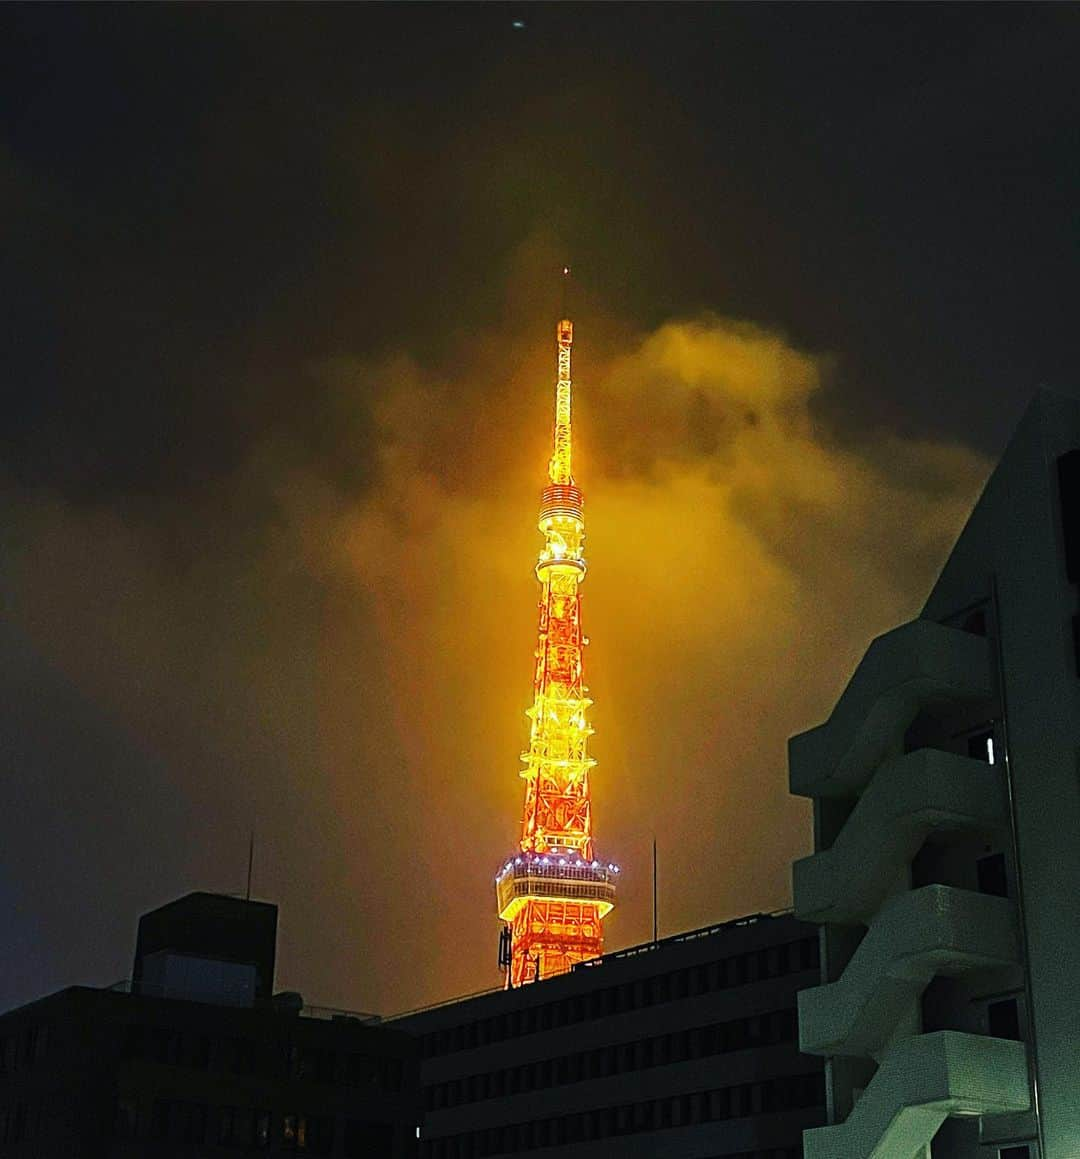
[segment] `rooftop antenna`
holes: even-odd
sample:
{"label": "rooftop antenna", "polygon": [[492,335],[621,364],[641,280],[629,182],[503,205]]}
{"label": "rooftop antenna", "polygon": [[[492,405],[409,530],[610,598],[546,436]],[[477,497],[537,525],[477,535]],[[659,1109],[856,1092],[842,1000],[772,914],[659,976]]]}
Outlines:
{"label": "rooftop antenna", "polygon": [[500,931],[498,957],[498,967],[506,973],[505,989],[512,989],[511,967],[512,963],[512,936],[510,924],[506,922]]}
{"label": "rooftop antenna", "polygon": [[658,878],[657,867],[657,843],[654,833],[652,844],[652,867],[653,871],[652,875],[653,905],[653,935],[652,940],[655,945],[658,941],[658,897],[657,882]]}
{"label": "rooftop antenna", "polygon": [[249,851],[247,873],[247,880],[245,900],[250,901],[251,896],[253,865],[254,849],[254,826],[253,824],[249,837]]}

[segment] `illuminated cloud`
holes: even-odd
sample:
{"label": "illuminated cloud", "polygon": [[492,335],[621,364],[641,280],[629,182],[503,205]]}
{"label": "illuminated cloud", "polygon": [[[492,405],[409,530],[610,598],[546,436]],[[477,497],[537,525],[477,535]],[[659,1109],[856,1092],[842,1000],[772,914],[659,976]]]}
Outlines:
{"label": "illuminated cloud", "polygon": [[[375,362],[344,359],[319,367],[321,419],[332,454],[299,454],[285,431],[263,439],[229,481],[191,504],[80,508],[10,487],[8,584],[16,621],[40,658],[148,761],[116,772],[101,800],[89,794],[82,821],[90,861],[120,828],[132,863],[151,867],[131,884],[133,909],[186,887],[241,888],[247,828],[257,818],[256,891],[283,905],[282,984],[304,985],[323,1000],[390,1010],[492,984],[496,933],[491,875],[516,838],[535,622],[535,511],[547,461],[553,364],[552,335],[535,330],[474,336],[438,370],[405,353]],[[987,468],[966,449],[868,434],[845,444],[831,433],[822,401],[829,363],[754,325],[709,316],[669,322],[627,345],[615,324],[577,326],[576,471],[585,491],[590,573],[583,590],[597,765],[594,793],[598,851],[624,865],[621,906],[607,925],[610,946],[649,936],[649,847],[654,831],[660,848],[662,928],[669,931],[786,903],[789,860],[809,847],[807,809],[786,797],[785,737],[822,717],[869,637],[915,611]],[[140,779],[141,816],[117,815],[127,778]],[[334,461],[354,455],[370,463],[364,481],[351,483]],[[146,834],[172,834],[160,852]]]}
{"label": "illuminated cloud", "polygon": [[[631,941],[647,936],[646,848],[655,830],[661,847],[663,920],[668,930],[786,901],[788,861],[809,845],[807,812],[786,796],[784,746],[787,735],[821,717],[869,637],[914,611],[986,471],[986,463],[962,447],[867,436],[857,445],[841,446],[812,411],[828,362],[792,348],[781,336],[744,322],[705,317],[665,324],[626,353],[588,351],[588,332],[580,327],[577,383],[578,477],[586,492],[591,572],[584,590],[598,767],[594,783],[599,847],[631,866],[611,937]],[[384,639],[397,742],[410,753],[400,804],[424,816],[424,860],[440,889],[418,889],[409,910],[446,940],[483,945],[491,938],[488,870],[512,843],[521,800],[515,757],[525,741],[535,594],[530,565],[540,541],[531,524],[545,466],[551,354],[539,339],[518,377],[443,386],[401,359],[369,371],[388,388],[377,412],[383,468],[377,485],[356,508],[344,511],[332,540],[370,593]],[[435,974],[466,989],[484,980],[467,959],[433,963]]]}

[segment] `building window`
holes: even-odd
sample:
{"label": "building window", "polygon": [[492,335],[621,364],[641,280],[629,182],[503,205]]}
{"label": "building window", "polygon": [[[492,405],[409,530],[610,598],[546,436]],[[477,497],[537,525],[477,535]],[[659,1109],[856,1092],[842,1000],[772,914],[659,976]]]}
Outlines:
{"label": "building window", "polygon": [[1005,857],[1003,853],[998,852],[978,859],[976,866],[978,892],[994,896],[1005,897],[1009,896]]}
{"label": "building window", "polygon": [[305,1116],[296,1114],[285,1114],[282,1121],[282,1149],[288,1151],[302,1151],[307,1149],[307,1124]]}
{"label": "building window", "polygon": [[330,1116],[310,1116],[306,1117],[306,1139],[308,1152],[315,1155],[330,1155],[334,1149],[335,1131],[335,1119]]}
{"label": "building window", "polygon": [[197,1035],[192,1038],[190,1044],[189,1062],[192,1068],[203,1070],[209,1068],[211,1049],[211,1038],[206,1035]]}
{"label": "building window", "polygon": [[[10,1124],[8,1132],[8,1142],[19,1143],[28,1137],[28,1105],[24,1102],[20,1102],[15,1106],[10,1118]],[[136,1116],[136,1129],[137,1127],[137,1114]]]}
{"label": "building window", "polygon": [[180,1060],[181,1052],[181,1036],[179,1032],[168,1028],[159,1027],[153,1029],[151,1033],[152,1059],[156,1062],[175,1066]]}
{"label": "building window", "polygon": [[169,1122],[171,1105],[170,1101],[158,1099],[154,1102],[151,1115],[150,1136],[155,1139],[165,1139],[169,1137]]}
{"label": "building window", "polygon": [[232,1147],[254,1149],[268,1149],[270,1139],[270,1115],[268,1111],[244,1107],[221,1107],[218,1113],[218,1125],[217,1138],[220,1145]]}
{"label": "building window", "polygon": [[269,1149],[271,1138],[271,1112],[267,1110],[258,1110],[254,1112],[255,1132],[255,1144],[258,1149]]}
{"label": "building window", "polygon": [[48,1045],[48,1027],[44,1025],[31,1025],[26,1028],[23,1039],[23,1061],[28,1066],[45,1056]]}
{"label": "building window", "polygon": [[351,1054],[346,1058],[345,1073],[345,1080],[347,1084],[356,1087],[368,1087],[374,1089],[379,1085],[379,1069],[378,1060],[369,1056],[361,1054]]}
{"label": "building window", "polygon": [[984,608],[978,608],[968,613],[964,618],[960,626],[963,631],[984,637],[987,635],[987,627],[986,614]]}
{"label": "building window", "polygon": [[999,1150],[999,1159],[1030,1159],[1030,1148],[1026,1145],[1012,1146]]}
{"label": "building window", "polygon": [[1021,1041],[1019,1006],[1017,999],[1012,998],[988,1004],[987,1011],[988,1030],[991,1037]]}
{"label": "building window", "polygon": [[201,1143],[205,1142],[206,1124],[206,1107],[202,1104],[182,1101],[156,1100],[153,1107],[151,1121],[151,1137],[158,1139],[167,1139],[190,1143]]}
{"label": "building window", "polygon": [[137,1025],[128,1025],[125,1030],[122,1048],[122,1058],[129,1061],[140,1060],[146,1056],[146,1033],[144,1027]]}
{"label": "building window", "polygon": [[380,1071],[381,1086],[383,1090],[390,1093],[398,1093],[402,1090],[404,1070],[402,1060],[395,1058],[383,1059]]}
{"label": "building window", "polygon": [[254,1073],[256,1068],[256,1050],[254,1041],[241,1038],[230,1039],[228,1050],[229,1068],[234,1075],[249,1075]]}
{"label": "building window", "polygon": [[819,938],[811,938],[803,939],[800,943],[802,950],[802,965],[804,969],[820,969],[820,945]]}
{"label": "building window", "polygon": [[1058,463],[1059,489],[1066,576],[1073,583],[1080,583],[1080,449],[1070,451],[1060,457]]}
{"label": "building window", "polygon": [[[129,1097],[118,1097],[114,1105],[113,1128],[114,1137],[121,1139],[134,1139],[139,1137],[139,1105],[137,1100]],[[21,1127],[19,1127],[19,1112],[22,1112],[23,1123],[25,1120],[25,1104],[20,1104],[16,1109],[15,1124],[18,1130],[12,1141],[18,1142],[21,1137]]]}
{"label": "building window", "polygon": [[198,1103],[184,1102],[176,1104],[175,1129],[175,1138],[182,1142],[201,1143],[205,1140],[207,1110],[206,1106]]}
{"label": "building window", "polygon": [[333,1149],[335,1130],[335,1123],[333,1117],[302,1114],[290,1114],[283,1117],[282,1150],[302,1152],[315,1155],[329,1155]]}
{"label": "building window", "polygon": [[967,737],[967,749],[969,757],[993,765],[995,761],[994,729],[990,728],[981,730]]}
{"label": "building window", "polygon": [[312,1048],[298,1051],[295,1058],[296,1077],[313,1078],[316,1082],[325,1083],[333,1083],[335,1079],[336,1065],[336,1057],[333,1051],[322,1049]]}
{"label": "building window", "polygon": [[369,1156],[388,1155],[392,1154],[393,1132],[393,1125],[388,1123],[354,1120],[350,1120],[345,1124],[344,1135],[344,1155],[352,1159],[365,1159]]}

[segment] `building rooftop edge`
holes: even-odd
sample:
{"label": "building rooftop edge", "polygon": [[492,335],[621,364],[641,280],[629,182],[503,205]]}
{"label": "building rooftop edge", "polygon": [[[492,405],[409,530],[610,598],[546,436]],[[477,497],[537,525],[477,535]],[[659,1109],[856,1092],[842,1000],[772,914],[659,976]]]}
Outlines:
{"label": "building rooftop edge", "polygon": [[115,995],[120,998],[159,1002],[182,1003],[223,1010],[251,1012],[285,1018],[294,1017],[318,1021],[345,1021],[367,1026],[381,1025],[385,1021],[380,1014],[306,1004],[291,1008],[274,1000],[259,1000],[250,1004],[233,1004],[210,1000],[209,996],[188,996],[178,993],[155,993],[156,988],[126,978],[107,986],[96,986],[81,984],[66,986],[0,1012],[0,1018],[27,1010],[36,1005],[68,995],[82,992],[100,995]]}
{"label": "building rooftop edge", "polygon": [[[717,935],[734,928],[752,925],[764,919],[794,918],[793,908],[788,907],[772,911],[760,911],[701,927],[623,948],[576,965],[570,972],[542,980],[541,985],[549,984],[614,961],[627,959],[698,939]],[[446,999],[386,1016],[384,1023],[394,1023],[415,1016],[506,991],[505,986],[496,986]],[[529,989],[537,983],[528,983]]]}

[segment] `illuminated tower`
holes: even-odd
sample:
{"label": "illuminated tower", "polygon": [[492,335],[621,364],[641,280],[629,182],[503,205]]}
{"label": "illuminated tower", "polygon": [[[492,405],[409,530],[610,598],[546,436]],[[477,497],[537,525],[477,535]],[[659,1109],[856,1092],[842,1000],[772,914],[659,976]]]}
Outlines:
{"label": "illuminated tower", "polygon": [[589,769],[596,763],[588,755],[588,738],[592,731],[585,716],[591,703],[583,679],[583,647],[589,642],[582,632],[580,585],[585,576],[583,498],[571,471],[571,388],[570,365],[573,328],[568,319],[557,326],[558,359],[553,452],[549,465],[549,484],[543,489],[538,526],[545,539],[535,570],[541,588],[533,703],[527,714],[531,722],[530,745],[522,756],[525,787],[520,850],[504,864],[496,878],[499,917],[510,926],[509,985],[516,985],[565,972],[577,963],[599,956],[603,948],[602,920],[614,906],[617,867],[597,860],[593,846]]}

